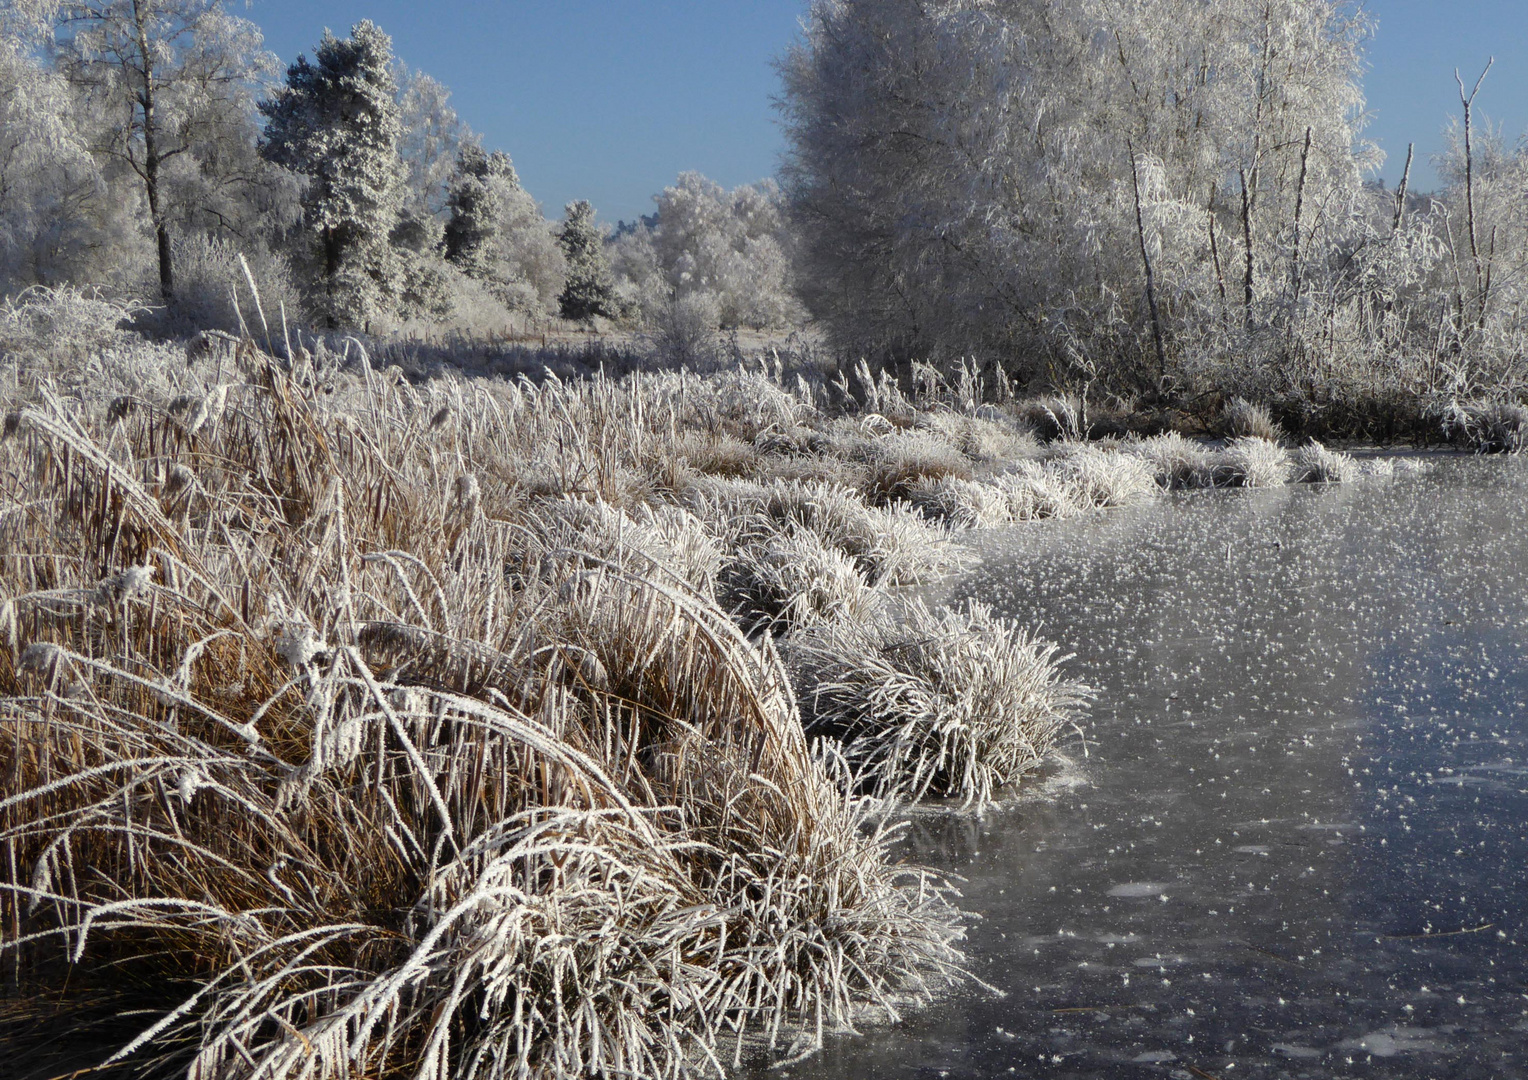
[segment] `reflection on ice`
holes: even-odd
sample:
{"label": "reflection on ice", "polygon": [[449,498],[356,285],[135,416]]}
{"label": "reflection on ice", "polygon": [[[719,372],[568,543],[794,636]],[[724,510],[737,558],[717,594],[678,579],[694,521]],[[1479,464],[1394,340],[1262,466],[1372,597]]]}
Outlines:
{"label": "reflection on ice", "polygon": [[980,976],[1005,996],[968,995],[897,1026],[831,1040],[824,1055],[790,1070],[792,1077],[1409,1077],[1494,1078],[1528,1074],[1528,664],[1528,462],[1452,459],[1428,473],[1328,489],[1276,489],[1185,495],[1091,519],[1036,525],[983,536],[984,564],[947,599],[976,598],[1043,629],[1077,654],[1070,672],[1100,691],[1087,741],[1050,780],[982,819],[915,818],[909,855],[962,873],[967,907],[982,915],[970,937]]}

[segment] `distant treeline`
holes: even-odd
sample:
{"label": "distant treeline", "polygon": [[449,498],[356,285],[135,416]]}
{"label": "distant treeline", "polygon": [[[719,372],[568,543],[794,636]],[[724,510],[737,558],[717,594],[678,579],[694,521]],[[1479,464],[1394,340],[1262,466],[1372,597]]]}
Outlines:
{"label": "distant treeline", "polygon": [[1395,192],[1372,180],[1383,156],[1362,137],[1365,12],[1341,0],[1103,0],[1085,5],[1034,0],[814,0],[800,40],[780,61],[788,152],[779,178],[729,192],[692,172],[656,197],[657,213],[609,233],[585,202],[548,221],[501,152],[488,152],[450,107],[445,86],[398,63],[384,32],[365,21],[282,71],[254,25],[211,0],[13,0],[5,6],[0,65],[0,288],[81,282],[164,302],[164,318],[194,326],[228,324],[246,260],[267,308],[315,326],[379,332],[442,327],[489,330],[549,317],[643,327],[676,337],[728,327],[784,331],[812,322],[845,357],[995,364],[1026,385],[1148,401],[1236,395],[1355,423],[1467,398],[1521,396],[1528,223],[1521,205],[1528,159],[1477,118],[1475,76],[1460,79],[1461,114],[1437,163],[1441,190],[1419,197],[1406,178]]}

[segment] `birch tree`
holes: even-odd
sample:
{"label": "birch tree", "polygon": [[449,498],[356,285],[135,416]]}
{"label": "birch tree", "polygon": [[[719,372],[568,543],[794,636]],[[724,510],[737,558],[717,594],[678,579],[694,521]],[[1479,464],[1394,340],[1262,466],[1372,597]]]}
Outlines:
{"label": "birch tree", "polygon": [[1275,324],[1295,296],[1291,266],[1332,239],[1375,156],[1357,137],[1364,102],[1358,85],[1366,23],[1360,11],[1338,0],[1080,0],[820,0],[812,6],[803,42],[782,61],[784,118],[791,147],[783,176],[803,244],[806,299],[843,344],[903,355],[959,356],[974,351],[1004,360],[1031,377],[1061,381],[1092,364],[1127,365],[1133,380],[1160,384],[1158,348],[1171,353],[1179,335],[1228,314],[1244,334]]}
{"label": "birch tree", "polygon": [[168,180],[169,170],[180,160],[202,156],[201,167],[216,166],[215,148],[237,143],[247,133],[254,95],[263,78],[274,71],[275,59],[263,49],[263,37],[253,22],[227,14],[218,0],[67,0],[49,6],[60,71],[87,97],[95,137],[92,150],[123,167],[141,185],[156,249],[160,295],[168,301],[175,295],[171,223],[177,211]]}
{"label": "birch tree", "polygon": [[89,279],[96,268],[92,255],[114,236],[113,219],[104,181],[82,135],[76,99],[62,79],[25,52],[23,42],[8,35],[0,39],[0,291],[12,292],[33,284],[58,284],[71,279]]}
{"label": "birch tree", "polygon": [[798,324],[805,315],[794,289],[793,238],[787,222],[783,194],[773,180],[739,187],[730,192],[699,173],[686,172],[654,199],[658,212],[616,238],[615,262],[624,292],[636,301],[649,319],[657,316],[667,304],[699,295],[716,310],[721,326],[781,329]]}

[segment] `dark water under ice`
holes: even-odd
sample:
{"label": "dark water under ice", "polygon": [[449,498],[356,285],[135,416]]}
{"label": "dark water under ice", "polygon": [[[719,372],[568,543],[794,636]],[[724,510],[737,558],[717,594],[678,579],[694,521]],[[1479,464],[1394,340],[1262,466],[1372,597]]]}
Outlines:
{"label": "dark water under ice", "polygon": [[984,565],[952,589],[951,602],[974,596],[1065,641],[1077,653],[1068,670],[1099,689],[1085,757],[1074,739],[1061,772],[1034,794],[980,820],[926,819],[913,828],[909,858],[964,874],[966,906],[984,916],[968,940],[978,976],[1007,993],[1002,999],[967,992],[899,1025],[838,1038],[789,1077],[915,1078],[1033,1076],[1133,1078],[1528,1077],[1528,462],[1442,458],[1428,474],[1329,487],[1190,494],[1111,514],[996,533],[982,539]]}

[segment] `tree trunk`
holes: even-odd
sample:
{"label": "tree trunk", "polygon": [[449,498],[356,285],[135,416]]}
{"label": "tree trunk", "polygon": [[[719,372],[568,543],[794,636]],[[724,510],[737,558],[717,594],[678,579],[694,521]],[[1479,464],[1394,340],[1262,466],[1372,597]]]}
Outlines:
{"label": "tree trunk", "polygon": [[1474,271],[1476,290],[1476,302],[1483,328],[1488,300],[1487,276],[1483,268],[1478,239],[1475,201],[1472,134],[1472,121],[1473,103],[1484,80],[1495,63],[1492,56],[1472,90],[1467,96],[1458,69],[1455,73],[1464,113],[1465,185],[1468,240]]}
{"label": "tree trunk", "polygon": [[338,323],[334,312],[335,304],[334,282],[340,267],[341,243],[334,229],[325,227],[322,238],[325,262],[324,283],[326,301],[325,319],[328,329],[338,329]]}
{"label": "tree trunk", "polygon": [[1131,160],[1139,246],[1144,268],[1146,291],[1155,347],[1158,359],[1159,379],[1166,379],[1166,360],[1164,339],[1155,292],[1154,272],[1144,234],[1144,225],[1137,163],[1132,144],[1127,140],[1127,147]]}
{"label": "tree trunk", "polygon": [[1303,284],[1301,270],[1301,228],[1309,155],[1312,144],[1312,128],[1308,126],[1305,135],[1304,146],[1301,157],[1293,222],[1293,246],[1291,264],[1291,301],[1288,326],[1292,336],[1295,311],[1298,305]]}
{"label": "tree trunk", "polygon": [[1413,164],[1415,144],[1409,142],[1406,163],[1397,193],[1396,208],[1393,225],[1392,234],[1397,233],[1403,222],[1409,185],[1409,176]]}
{"label": "tree trunk", "polygon": [[1221,309],[1222,322],[1229,330],[1229,308],[1227,292],[1221,257],[1219,252],[1215,221],[1215,205],[1218,195],[1218,184],[1212,183],[1209,201],[1207,205],[1207,221],[1212,257]]}
{"label": "tree trunk", "polygon": [[167,304],[173,300],[174,284],[172,253],[168,228],[161,202],[160,175],[162,160],[160,155],[157,125],[155,74],[152,50],[147,36],[146,17],[141,0],[134,0],[133,7],[134,22],[142,68],[141,75],[143,80],[140,104],[143,111],[144,135],[144,160],[143,177],[155,233],[158,258],[161,297]]}
{"label": "tree trunk", "polygon": [[1244,287],[1244,313],[1246,330],[1250,334],[1253,328],[1254,274],[1254,262],[1253,235],[1251,217],[1251,200],[1245,168],[1239,171],[1241,189],[1241,213],[1245,254]]}
{"label": "tree trunk", "polygon": [[145,183],[156,239],[161,297],[167,303],[174,299],[174,274],[169,230],[161,208],[159,171],[161,163],[155,148],[155,141],[146,134],[145,144]]}

